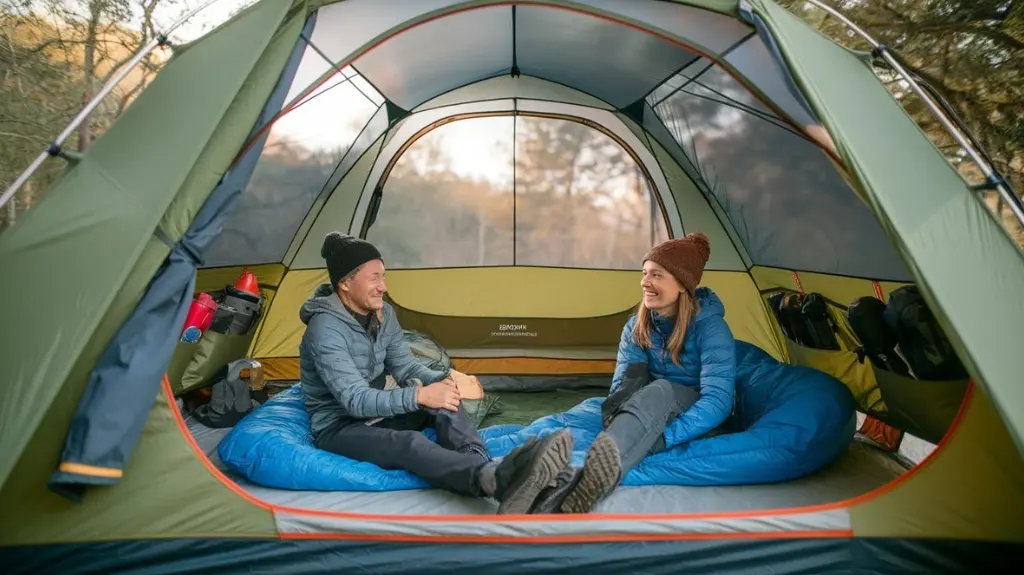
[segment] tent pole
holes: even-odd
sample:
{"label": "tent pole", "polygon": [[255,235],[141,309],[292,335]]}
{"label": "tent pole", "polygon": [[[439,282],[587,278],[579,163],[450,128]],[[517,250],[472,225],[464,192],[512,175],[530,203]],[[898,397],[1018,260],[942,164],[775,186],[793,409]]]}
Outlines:
{"label": "tent pole", "polygon": [[998,191],[1002,200],[1012,211],[1020,224],[1024,226],[1024,201],[1010,189],[1007,182],[975,148],[970,141],[949,117],[938,103],[924,90],[895,58],[887,46],[881,44],[839,11],[825,4],[820,0],[804,0],[823,10],[844,24],[870,44],[874,52],[882,57],[909,85],[914,92],[928,107],[947,131],[968,154],[983,172],[986,181],[981,188],[993,188]]}
{"label": "tent pole", "polygon": [[120,82],[126,76],[145,58],[159,46],[169,45],[168,35],[194,16],[219,0],[207,0],[206,2],[174,22],[163,33],[157,33],[153,39],[149,42],[112,77],[103,87],[86,105],[64,130],[42,151],[30,165],[4,192],[0,199],[0,208],[2,208],[37,170],[48,157],[62,155],[61,146],[64,142]]}

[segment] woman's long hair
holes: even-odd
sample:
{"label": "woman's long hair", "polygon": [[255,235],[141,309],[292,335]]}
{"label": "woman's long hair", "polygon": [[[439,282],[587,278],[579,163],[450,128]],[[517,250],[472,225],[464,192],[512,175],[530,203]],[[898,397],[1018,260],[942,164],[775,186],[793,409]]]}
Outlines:
{"label": "woman's long hair", "polygon": [[[675,365],[680,366],[679,360],[688,327],[699,310],[699,305],[695,298],[691,297],[688,292],[682,291],[678,299],[675,317],[676,321],[667,343],[666,349]],[[643,349],[651,349],[653,344],[651,335],[654,328],[651,312],[641,299],[637,309],[637,320],[633,329],[632,336],[635,343]]]}

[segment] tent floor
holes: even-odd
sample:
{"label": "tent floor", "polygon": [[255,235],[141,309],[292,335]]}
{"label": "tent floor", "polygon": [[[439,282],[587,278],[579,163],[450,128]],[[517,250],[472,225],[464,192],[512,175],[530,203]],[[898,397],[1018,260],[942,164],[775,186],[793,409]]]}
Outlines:
{"label": "tent floor", "polygon": [[[891,456],[865,442],[856,441],[839,461],[818,473],[795,481],[768,485],[712,487],[657,486],[643,487],[621,487],[597,507],[597,513],[691,513],[744,511],[800,507],[831,503],[856,497],[891,482],[908,469]],[[323,492],[282,490],[258,486],[224,469],[216,453],[217,446],[229,429],[209,429],[188,416],[186,421],[199,446],[211,461],[241,487],[254,496],[274,505],[336,512],[427,515],[493,514],[498,506],[492,501],[468,498],[440,490],[416,490],[392,492]],[[539,407],[550,413],[564,410],[595,394],[593,387],[516,393],[504,386],[504,390],[499,393],[501,411],[484,418],[483,426],[505,423],[526,423],[545,414],[535,412]]]}

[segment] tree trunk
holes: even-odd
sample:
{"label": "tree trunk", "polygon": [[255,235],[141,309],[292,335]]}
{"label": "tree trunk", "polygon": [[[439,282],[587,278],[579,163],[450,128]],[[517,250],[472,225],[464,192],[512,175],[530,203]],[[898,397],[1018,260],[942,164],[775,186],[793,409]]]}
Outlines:
{"label": "tree trunk", "polygon": [[18,198],[16,196],[11,198],[10,198],[6,206],[7,213],[6,222],[6,227],[11,227],[15,224],[17,215],[17,211],[16,206]]}
{"label": "tree trunk", "polygon": [[[84,87],[82,101],[83,109],[95,96],[96,54],[96,48],[101,17],[103,9],[102,0],[93,0],[90,4],[90,16],[87,26],[84,47],[83,63]],[[90,118],[86,117],[78,128],[78,151],[83,152],[90,146],[92,139],[92,134]]]}
{"label": "tree trunk", "polygon": [[478,235],[477,239],[478,247],[478,260],[477,265],[481,267],[486,264],[486,218],[481,214],[477,216],[478,224]]}
{"label": "tree trunk", "polygon": [[568,170],[564,184],[565,194],[563,229],[563,240],[561,260],[560,265],[572,267],[574,258],[576,222],[574,189],[577,176],[577,163],[582,152],[583,144],[579,141],[571,156],[568,166]]}

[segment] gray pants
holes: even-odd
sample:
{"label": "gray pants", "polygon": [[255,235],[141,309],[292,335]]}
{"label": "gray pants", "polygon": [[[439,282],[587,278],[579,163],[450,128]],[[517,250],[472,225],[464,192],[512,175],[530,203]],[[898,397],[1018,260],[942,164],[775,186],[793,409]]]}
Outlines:
{"label": "gray pants", "polygon": [[[470,496],[482,496],[479,473],[483,466],[490,461],[489,455],[464,407],[461,403],[457,412],[428,409],[386,418],[372,425],[360,420],[341,421],[321,433],[316,441],[317,447],[355,460],[373,463],[386,470],[404,469],[411,472],[432,485]],[[437,433],[437,442],[430,441],[421,431],[432,426]]]}
{"label": "gray pants", "polygon": [[666,446],[663,433],[666,425],[692,406],[700,396],[696,390],[684,385],[671,383],[665,380],[656,380],[638,390],[623,403],[612,419],[605,432],[615,441],[620,453],[622,476],[649,454],[663,451]]}

